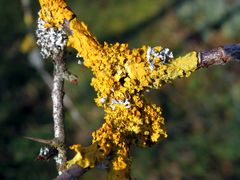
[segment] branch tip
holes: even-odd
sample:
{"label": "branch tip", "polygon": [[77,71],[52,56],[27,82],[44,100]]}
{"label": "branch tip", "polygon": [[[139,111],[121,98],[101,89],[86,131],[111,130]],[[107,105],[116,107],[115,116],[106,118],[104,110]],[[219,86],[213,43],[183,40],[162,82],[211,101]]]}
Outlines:
{"label": "branch tip", "polygon": [[230,44],[232,45],[227,45],[210,50],[201,52],[198,53],[198,68],[208,67],[208,66],[212,65],[216,65],[225,64],[230,61],[236,60],[240,60],[240,44]]}

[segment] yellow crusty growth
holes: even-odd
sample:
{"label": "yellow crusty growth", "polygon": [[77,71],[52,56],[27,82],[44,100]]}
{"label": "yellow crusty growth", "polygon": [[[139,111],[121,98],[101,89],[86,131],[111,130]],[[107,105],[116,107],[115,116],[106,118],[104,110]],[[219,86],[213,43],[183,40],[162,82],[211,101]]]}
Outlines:
{"label": "yellow crusty growth", "polygon": [[56,27],[60,27],[64,22],[64,20],[69,20],[73,18],[74,14],[69,10],[67,5],[65,1],[63,0],[39,0],[41,8],[40,14],[39,15],[41,19],[45,21],[46,25],[46,26],[51,27],[55,26]]}
{"label": "yellow crusty growth", "polygon": [[[155,105],[148,104],[145,100],[143,92],[147,88],[160,88],[163,84],[179,77],[189,76],[197,67],[197,52],[192,52],[185,55],[186,56],[176,58],[164,63],[160,57],[149,53],[150,47],[146,46],[135,49],[129,49],[128,44],[111,44],[105,43],[101,45],[94,36],[92,36],[87,27],[83,22],[74,17],[73,13],[68,9],[66,3],[62,0],[40,0],[42,7],[40,17],[51,26],[58,27],[64,23],[64,19],[69,20],[69,28],[72,32],[68,40],[68,46],[76,49],[79,55],[83,57],[85,66],[91,68],[94,76],[91,83],[97,92],[97,97],[95,100],[97,105],[104,108],[105,114],[105,122],[102,126],[92,134],[93,138],[92,145],[85,147],[78,145],[71,146],[76,151],[76,155],[72,160],[68,161],[68,166],[74,164],[78,164],[83,167],[93,167],[100,162],[110,156],[111,160],[111,169],[109,173],[112,179],[118,179],[120,175],[127,178],[129,174],[130,163],[129,152],[131,145],[134,144],[142,147],[146,147],[156,143],[162,138],[168,137],[165,130],[164,119],[161,114],[161,109]],[[154,48],[157,53],[161,52],[163,48],[159,46]]]}

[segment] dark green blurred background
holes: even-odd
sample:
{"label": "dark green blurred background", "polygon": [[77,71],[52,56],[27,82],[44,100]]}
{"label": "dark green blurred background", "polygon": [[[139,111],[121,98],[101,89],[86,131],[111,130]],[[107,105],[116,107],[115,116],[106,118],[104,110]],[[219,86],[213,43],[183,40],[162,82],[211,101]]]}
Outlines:
{"label": "dark green blurred background", "polygon": [[[195,72],[190,78],[175,80],[172,84],[166,85],[159,91],[152,91],[146,94],[150,102],[154,102],[162,107],[167,126],[169,137],[153,147],[145,149],[133,148],[132,153],[132,177],[141,180],[174,179],[240,179],[240,77],[240,63],[231,63],[224,66],[215,66]],[[75,11],[79,18],[87,23],[90,29],[101,41],[113,42],[117,41],[130,43],[130,47],[139,47],[145,44],[152,46],[159,45],[173,49],[175,56],[194,50],[205,50],[225,44],[240,42],[240,0],[88,0],[69,0],[68,4]],[[24,139],[23,136],[30,136],[42,138],[53,138],[50,91],[39,74],[29,63],[27,56],[19,51],[19,46],[27,32],[23,19],[23,11],[20,1],[6,0],[0,0],[0,8],[0,103],[0,179],[35,179],[40,180],[51,179],[57,176],[54,161],[44,162],[35,160],[41,145]],[[92,76],[91,72],[83,66],[78,65],[75,57],[70,55],[67,62],[69,69],[79,76],[79,83],[76,87],[66,82],[66,91],[85,120],[80,122],[73,121],[68,111],[66,113],[66,126],[67,144],[80,143],[87,146],[91,140],[91,132],[99,127],[103,121],[103,111],[94,104],[95,91],[89,85]],[[104,170],[95,169],[84,175],[82,179],[104,179],[105,175]],[[32,1],[31,6],[36,26],[37,13],[39,9],[38,1]],[[52,66],[49,60],[44,60],[46,70],[52,73]]]}

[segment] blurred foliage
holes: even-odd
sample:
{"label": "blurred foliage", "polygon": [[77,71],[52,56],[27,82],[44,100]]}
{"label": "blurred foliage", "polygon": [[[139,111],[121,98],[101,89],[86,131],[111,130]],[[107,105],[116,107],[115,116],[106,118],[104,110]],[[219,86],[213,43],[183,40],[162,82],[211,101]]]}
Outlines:
{"label": "blurred foliage", "polygon": [[[147,149],[133,148],[132,153],[132,176],[140,180],[149,179],[240,179],[240,173],[240,130],[240,82],[239,78],[240,67],[239,63],[232,63],[225,66],[211,67],[194,73],[190,78],[177,80],[158,91],[147,92],[148,100],[161,105],[167,124],[169,137],[157,145]],[[87,23],[94,34],[102,41],[112,41],[129,42],[131,47],[138,47],[144,44],[165,46],[173,49],[176,55],[192,50],[204,50],[228,43],[235,43],[240,41],[240,0],[154,0],[150,1],[146,0],[70,0],[69,4],[79,17]],[[29,64],[26,55],[19,52],[19,45],[27,31],[23,21],[23,14],[21,5],[19,1],[0,0],[0,6],[1,27],[0,32],[0,93],[0,179],[50,179],[56,176],[55,165],[53,161],[45,162],[39,162],[34,160],[37,155],[41,145],[21,138],[25,136],[49,138],[53,137],[52,127],[50,91],[39,75]],[[91,132],[100,126],[103,121],[103,111],[95,106],[94,101],[95,93],[90,85],[92,73],[84,67],[78,65],[76,59],[73,55],[68,58],[68,68],[79,76],[79,86],[74,86],[66,82],[66,92],[70,97],[88,123],[85,127],[80,127],[71,120],[71,116],[66,111],[66,131],[68,144],[77,143],[88,144],[91,139]],[[97,169],[85,174],[82,179],[104,179],[105,172]],[[37,1],[32,1],[32,9],[36,19],[39,6]],[[46,60],[46,68],[51,74],[52,68],[51,63]]]}

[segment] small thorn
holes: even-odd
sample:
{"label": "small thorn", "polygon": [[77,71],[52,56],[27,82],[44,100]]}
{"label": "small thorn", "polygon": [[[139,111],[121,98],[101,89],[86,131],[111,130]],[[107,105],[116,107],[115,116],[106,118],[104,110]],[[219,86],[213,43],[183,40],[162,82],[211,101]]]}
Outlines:
{"label": "small thorn", "polygon": [[52,145],[53,141],[52,143],[52,140],[48,140],[39,138],[29,137],[23,137],[26,139],[41,143],[45,144]]}

